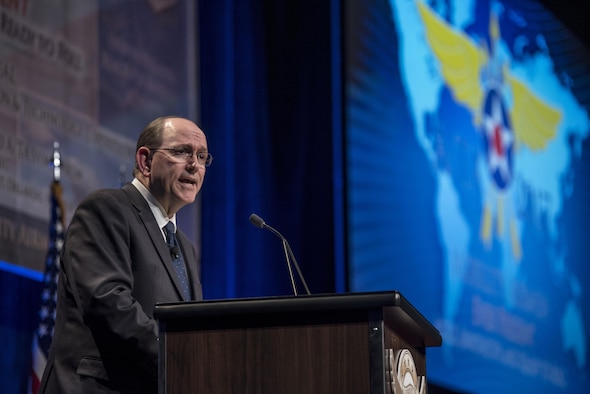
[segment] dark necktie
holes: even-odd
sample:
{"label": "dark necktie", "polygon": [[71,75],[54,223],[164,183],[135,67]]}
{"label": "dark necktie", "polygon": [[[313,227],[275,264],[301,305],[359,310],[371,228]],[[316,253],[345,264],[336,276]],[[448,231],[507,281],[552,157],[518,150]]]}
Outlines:
{"label": "dark necktie", "polygon": [[191,299],[190,292],[190,287],[188,279],[186,272],[185,265],[179,245],[176,238],[175,231],[175,227],[173,223],[169,221],[164,228],[166,235],[167,242],[173,261],[174,266],[176,270],[177,276],[181,287],[183,298],[186,301]]}

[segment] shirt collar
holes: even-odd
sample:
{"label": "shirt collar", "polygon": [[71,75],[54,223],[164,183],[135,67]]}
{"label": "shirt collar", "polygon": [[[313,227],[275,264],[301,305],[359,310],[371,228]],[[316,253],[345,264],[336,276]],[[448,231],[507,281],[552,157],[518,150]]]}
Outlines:
{"label": "shirt collar", "polygon": [[169,219],[163,207],[155,198],[147,188],[136,178],[130,183],[137,188],[137,189],[148,203],[153,214],[157,222],[159,227],[164,235],[162,228],[170,221],[173,223],[176,230],[176,213]]}

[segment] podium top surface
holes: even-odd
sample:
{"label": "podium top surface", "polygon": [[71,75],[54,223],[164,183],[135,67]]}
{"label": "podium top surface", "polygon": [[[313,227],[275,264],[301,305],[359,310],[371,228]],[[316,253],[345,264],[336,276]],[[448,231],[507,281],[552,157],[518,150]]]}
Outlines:
{"label": "podium top surface", "polygon": [[185,319],[195,319],[252,315],[262,315],[304,313],[340,312],[344,313],[352,311],[383,311],[385,320],[398,322],[419,334],[423,341],[422,345],[428,347],[442,345],[442,338],[438,330],[398,291],[381,292],[352,293],[267,297],[196,301],[169,303],[159,303],[155,305],[154,317],[161,322]]}

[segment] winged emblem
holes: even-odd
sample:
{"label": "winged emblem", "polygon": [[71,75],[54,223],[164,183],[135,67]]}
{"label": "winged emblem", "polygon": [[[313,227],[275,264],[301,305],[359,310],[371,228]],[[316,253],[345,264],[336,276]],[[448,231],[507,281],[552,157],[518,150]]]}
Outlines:
{"label": "winged emblem", "polygon": [[[489,246],[492,235],[493,213],[495,213],[495,229],[498,235],[502,235],[505,230],[503,210],[504,192],[511,186],[513,165],[518,149],[525,147],[533,151],[543,150],[556,135],[563,114],[560,110],[549,105],[535,95],[529,86],[510,72],[509,65],[499,57],[497,47],[501,38],[498,20],[494,12],[490,12],[489,39],[474,40],[464,32],[451,26],[422,1],[417,1],[417,8],[424,25],[425,37],[440,67],[440,72],[445,84],[450,90],[455,101],[470,110],[474,126],[481,131],[483,136],[488,169],[495,197],[496,206],[492,207],[492,199],[488,198],[483,209],[480,232],[480,239]],[[508,222],[513,254],[516,261],[521,261],[522,251],[516,220]]]}
{"label": "winged emblem", "polygon": [[494,88],[506,82],[511,92],[513,105],[510,112],[510,117],[513,121],[513,129],[518,143],[524,144],[533,150],[543,149],[556,134],[557,127],[561,119],[561,112],[545,103],[534,94],[526,84],[510,74],[505,65],[494,64],[494,46],[500,37],[497,19],[492,13],[490,24],[491,49],[483,40],[479,43],[475,42],[463,32],[452,27],[442,19],[423,2],[418,2],[418,10],[423,21],[427,40],[439,63],[444,80],[451,90],[456,101],[466,106],[473,112],[476,126],[482,120],[481,113],[486,88]]}

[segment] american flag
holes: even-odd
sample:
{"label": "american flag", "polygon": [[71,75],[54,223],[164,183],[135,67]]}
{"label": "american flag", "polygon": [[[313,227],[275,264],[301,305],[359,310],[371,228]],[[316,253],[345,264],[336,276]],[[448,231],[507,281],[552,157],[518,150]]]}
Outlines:
{"label": "american flag", "polygon": [[53,335],[56,315],[57,286],[60,262],[60,252],[63,244],[64,236],[64,215],[62,193],[62,188],[58,181],[53,181],[51,188],[51,216],[49,226],[49,234],[48,249],[45,262],[45,270],[41,304],[39,312],[39,325],[34,335],[32,350],[32,373],[30,387],[30,393],[34,394],[38,391],[44,369],[47,362],[48,355]]}

